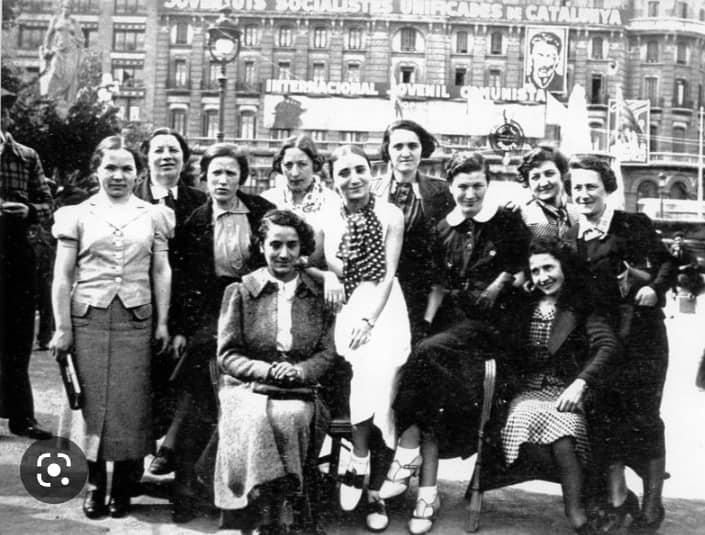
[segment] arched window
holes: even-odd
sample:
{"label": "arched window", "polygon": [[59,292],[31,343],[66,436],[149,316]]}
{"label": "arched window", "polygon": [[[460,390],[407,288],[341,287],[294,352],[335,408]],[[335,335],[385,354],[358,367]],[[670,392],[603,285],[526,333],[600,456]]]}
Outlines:
{"label": "arched window", "polygon": [[684,183],[680,182],[675,182],[672,186],[670,190],[669,197],[671,199],[681,200],[685,200],[689,198],[689,194],[687,188]]}
{"label": "arched window", "polygon": [[637,198],[659,198],[658,185],[654,182],[650,180],[645,180],[640,183],[637,189]]}

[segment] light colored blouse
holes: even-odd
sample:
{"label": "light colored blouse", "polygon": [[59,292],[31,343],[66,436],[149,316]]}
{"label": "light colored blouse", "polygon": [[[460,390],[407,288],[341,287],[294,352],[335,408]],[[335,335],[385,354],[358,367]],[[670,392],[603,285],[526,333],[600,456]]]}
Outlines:
{"label": "light colored blouse", "polygon": [[247,216],[249,209],[236,197],[236,203],[232,208],[225,210],[213,203],[214,235],[213,239],[215,268],[216,274],[221,277],[239,277],[243,274],[243,270],[249,257],[252,232]]}
{"label": "light colored blouse", "polygon": [[77,249],[77,262],[72,297],[77,302],[100,308],[107,308],[117,295],[127,309],[151,303],[151,289],[150,272],[152,253],[168,251],[167,236],[173,232],[173,222],[169,221],[162,210],[132,195],[126,204],[115,205],[100,192],[77,205],[63,207],[56,211],[52,232],[60,247]]}
{"label": "light colored blouse", "polygon": [[298,285],[300,281],[299,276],[295,277],[292,281],[284,282],[275,278],[267,271],[267,275],[270,281],[277,286],[277,329],[276,338],[277,350],[283,352],[288,352],[292,346],[292,306]]}

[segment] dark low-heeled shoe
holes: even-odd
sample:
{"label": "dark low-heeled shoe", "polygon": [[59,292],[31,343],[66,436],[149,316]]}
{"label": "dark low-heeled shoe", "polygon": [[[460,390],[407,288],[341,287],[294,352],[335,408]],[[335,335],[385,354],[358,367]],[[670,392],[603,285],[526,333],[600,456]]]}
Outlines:
{"label": "dark low-heeled shoe", "polygon": [[85,495],[85,496],[82,508],[85,516],[90,519],[97,519],[106,516],[108,512],[105,502],[105,492],[96,490],[88,490]]}
{"label": "dark low-heeled shoe", "polygon": [[175,496],[172,500],[173,504],[172,513],[172,521],[175,523],[180,524],[189,522],[198,516],[198,510],[196,500],[190,496]]}
{"label": "dark low-heeled shoe", "polygon": [[663,505],[660,505],[658,511],[658,515],[653,519],[649,521],[646,520],[642,512],[634,521],[630,526],[629,533],[644,535],[655,533],[662,523],[665,517],[665,509]]}
{"label": "dark low-heeled shoe", "polygon": [[614,506],[610,505],[605,509],[606,517],[606,521],[601,530],[606,533],[612,532],[621,528],[625,525],[626,516],[630,515],[634,521],[639,515],[640,508],[637,496],[631,490],[627,490],[627,495],[623,503],[619,506]]}
{"label": "dark low-heeled shoe", "polygon": [[110,515],[113,518],[121,518],[126,516],[130,510],[131,500],[129,496],[119,495],[117,496],[111,496],[111,498],[108,506]]}
{"label": "dark low-heeled shoe", "polygon": [[148,469],[149,472],[154,475],[165,475],[173,472],[175,468],[174,457],[174,453],[172,449],[167,447],[161,447],[152,461]]}

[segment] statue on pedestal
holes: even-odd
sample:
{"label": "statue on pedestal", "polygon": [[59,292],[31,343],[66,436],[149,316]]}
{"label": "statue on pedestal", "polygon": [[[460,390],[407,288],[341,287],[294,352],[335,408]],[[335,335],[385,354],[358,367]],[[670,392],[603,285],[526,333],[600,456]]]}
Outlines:
{"label": "statue on pedestal", "polygon": [[70,14],[71,0],[63,0],[58,12],[51,20],[43,44],[39,49],[42,66],[40,71],[44,73],[40,79],[40,93],[44,96],[57,99],[60,108],[68,108],[76,98],[78,87],[78,72],[82,57],[82,50],[84,46],[84,36],[80,25]]}

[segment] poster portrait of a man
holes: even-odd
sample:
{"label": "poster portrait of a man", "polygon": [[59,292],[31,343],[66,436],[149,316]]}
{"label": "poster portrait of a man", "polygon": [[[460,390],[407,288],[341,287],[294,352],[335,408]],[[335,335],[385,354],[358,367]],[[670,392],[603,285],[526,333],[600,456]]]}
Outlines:
{"label": "poster portrait of a man", "polygon": [[538,89],[544,89],[554,93],[566,93],[566,80],[565,76],[567,49],[567,33],[566,28],[540,27],[527,28],[525,58],[525,82],[531,84]]}

